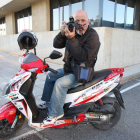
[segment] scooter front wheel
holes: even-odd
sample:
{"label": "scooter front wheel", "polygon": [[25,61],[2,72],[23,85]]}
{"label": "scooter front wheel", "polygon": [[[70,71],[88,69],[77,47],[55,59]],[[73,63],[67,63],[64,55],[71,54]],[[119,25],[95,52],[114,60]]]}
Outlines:
{"label": "scooter front wheel", "polygon": [[13,129],[12,127],[11,129],[12,123],[9,123],[7,119],[4,119],[0,120],[0,138],[4,138],[9,136],[14,133],[18,130],[19,130],[19,128],[23,125],[25,118],[21,113],[20,117],[18,117],[18,119]]}

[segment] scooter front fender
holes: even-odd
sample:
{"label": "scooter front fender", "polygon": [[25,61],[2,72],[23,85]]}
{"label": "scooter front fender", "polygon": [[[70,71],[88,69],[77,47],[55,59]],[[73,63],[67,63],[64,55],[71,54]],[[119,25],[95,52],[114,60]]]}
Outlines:
{"label": "scooter front fender", "polygon": [[8,123],[13,123],[14,120],[16,115],[16,110],[17,110],[15,106],[10,102],[7,103],[0,107],[0,121],[2,119],[6,119],[10,122]]}

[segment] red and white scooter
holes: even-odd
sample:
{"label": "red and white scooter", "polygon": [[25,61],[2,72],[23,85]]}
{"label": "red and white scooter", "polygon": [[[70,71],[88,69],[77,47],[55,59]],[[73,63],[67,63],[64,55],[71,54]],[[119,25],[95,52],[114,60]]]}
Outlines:
{"label": "red and white scooter", "polygon": [[[119,120],[121,116],[121,107],[124,108],[123,100],[119,90],[121,86],[120,87],[120,82],[122,78],[124,70],[123,68],[115,68],[105,69],[100,71],[96,71],[92,81],[88,83],[84,86],[82,85],[69,90],[66,96],[64,107],[64,116],[58,120],[53,124],[47,125],[43,124],[43,120],[47,115],[47,110],[40,110],[37,108],[34,96],[32,92],[34,87],[35,81],[37,78],[37,74],[41,73],[45,73],[49,71],[56,73],[58,72],[50,68],[48,64],[45,63],[45,58],[43,62],[38,56],[33,53],[26,53],[20,57],[19,61],[21,65],[21,69],[8,83],[5,87],[3,91],[3,97],[10,101],[4,105],[0,107],[0,137],[2,138],[13,134],[16,130],[20,128],[24,121],[25,117],[28,119],[28,125],[35,128],[43,128],[56,127],[58,128],[67,125],[71,125],[79,123],[90,123],[97,128],[105,130],[109,129],[116,125]],[[61,58],[62,54],[54,50],[48,58],[54,59]],[[116,98],[106,96],[110,91],[114,93]]]}

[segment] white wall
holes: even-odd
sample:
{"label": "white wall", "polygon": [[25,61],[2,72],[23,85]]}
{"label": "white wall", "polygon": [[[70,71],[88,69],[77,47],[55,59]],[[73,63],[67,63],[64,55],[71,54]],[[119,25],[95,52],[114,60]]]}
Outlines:
{"label": "white wall", "polygon": [[114,67],[121,67],[125,68],[124,78],[125,76],[127,80],[128,77],[134,78],[136,76],[140,76],[140,55],[139,57],[140,49],[139,40],[140,36],[140,32],[138,31],[134,31],[130,30],[120,29],[104,28],[104,53],[103,51],[104,57],[104,68],[107,67],[113,68]]}
{"label": "white wall", "polygon": [[[97,32],[99,35],[101,44],[98,56],[98,59],[95,68],[95,70],[99,70],[109,68],[117,68],[117,67],[121,68],[121,67],[125,68],[125,71],[124,76],[126,80],[128,80],[140,75],[140,55],[139,57],[140,49],[139,40],[140,36],[140,32],[138,31],[126,30],[122,29],[118,29],[103,27],[97,27],[99,28],[94,28]],[[46,57],[50,54],[52,50],[56,50],[53,46],[53,39],[59,31],[48,31],[44,32],[37,32],[36,34],[39,40],[37,48],[37,55],[42,59]],[[23,54],[23,52],[19,50],[18,44],[17,43],[17,39],[18,35],[8,35],[6,36],[0,36],[0,50],[1,50],[15,54],[19,55]],[[63,58],[56,60],[52,60],[48,59],[49,62],[51,62],[59,64],[63,64],[62,59]],[[64,55],[64,49],[56,49],[59,51],[63,53]]]}

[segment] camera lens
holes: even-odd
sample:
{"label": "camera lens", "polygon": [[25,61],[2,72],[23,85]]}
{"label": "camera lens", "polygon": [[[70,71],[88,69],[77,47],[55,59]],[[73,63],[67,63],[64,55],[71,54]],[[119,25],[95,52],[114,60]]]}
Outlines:
{"label": "camera lens", "polygon": [[73,28],[73,25],[71,24],[70,23],[69,28]]}

